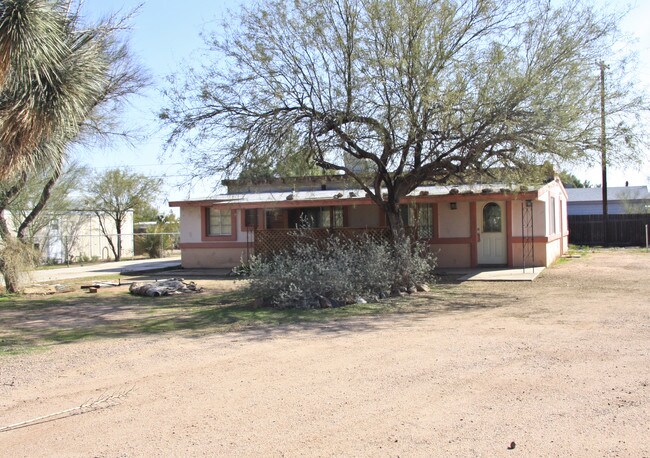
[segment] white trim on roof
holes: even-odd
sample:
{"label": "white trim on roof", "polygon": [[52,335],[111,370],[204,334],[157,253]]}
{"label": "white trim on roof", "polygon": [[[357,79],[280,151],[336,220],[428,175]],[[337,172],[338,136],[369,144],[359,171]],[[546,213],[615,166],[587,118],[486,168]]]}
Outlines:
{"label": "white trim on roof", "polygon": [[[223,194],[208,198],[186,200],[181,203],[205,202],[214,204],[239,203],[243,204],[256,203],[274,203],[291,200],[308,202],[309,201],[338,199],[348,201],[352,199],[367,199],[365,191],[359,188],[343,190],[327,190],[268,192],[231,194]],[[420,186],[406,196],[409,197],[418,197],[423,195],[434,196],[442,196],[449,195],[452,189],[457,189],[460,195],[469,193],[480,194],[487,189],[497,193],[505,189],[511,192],[521,192],[521,185],[495,184],[487,185],[471,184],[473,185],[425,186]],[[540,188],[530,188],[523,192],[534,192]],[[383,188],[381,192],[387,192]]]}

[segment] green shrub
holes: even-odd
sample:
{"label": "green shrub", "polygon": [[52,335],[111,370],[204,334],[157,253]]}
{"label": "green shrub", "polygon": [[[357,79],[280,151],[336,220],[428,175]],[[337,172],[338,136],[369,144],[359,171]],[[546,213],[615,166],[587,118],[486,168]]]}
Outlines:
{"label": "green shrub", "polygon": [[431,281],[436,258],[424,244],[412,244],[408,239],[394,244],[387,241],[378,241],[365,236],[346,238],[334,235],[322,240],[309,240],[308,230],[301,230],[301,242],[295,244],[290,251],[281,252],[269,259],[253,257],[249,263],[235,271],[247,273],[250,279],[249,286],[252,293],[266,304],[278,307],[312,307],[318,305],[318,297],[322,296],[341,304],[352,301],[357,297],[382,295],[389,291]]}

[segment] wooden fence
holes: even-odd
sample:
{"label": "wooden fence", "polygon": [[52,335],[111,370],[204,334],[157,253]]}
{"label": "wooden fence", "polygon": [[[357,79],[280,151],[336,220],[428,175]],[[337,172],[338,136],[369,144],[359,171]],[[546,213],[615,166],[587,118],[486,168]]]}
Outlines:
{"label": "wooden fence", "polygon": [[[608,215],[607,235],[608,239],[607,246],[645,246],[645,228],[647,224],[650,229],[650,214],[631,214],[627,215]],[[568,218],[569,229],[570,233],[569,238],[570,243],[578,245],[605,245],[604,234],[603,215],[570,215]]]}

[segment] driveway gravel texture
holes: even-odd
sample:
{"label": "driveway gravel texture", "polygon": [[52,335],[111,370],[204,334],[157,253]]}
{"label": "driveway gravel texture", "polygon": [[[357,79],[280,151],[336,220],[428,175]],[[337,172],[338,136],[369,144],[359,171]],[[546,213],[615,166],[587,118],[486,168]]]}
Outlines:
{"label": "driveway gravel texture", "polygon": [[650,457],[650,255],[640,250],[610,250],[559,263],[543,272],[534,283],[472,282],[453,284],[446,295],[417,296],[432,303],[418,312],[260,328],[224,333],[172,332],[154,335],[82,340],[37,351],[0,357],[0,427],[74,408],[87,401],[99,404],[0,433],[0,457],[70,456],[421,456]]}

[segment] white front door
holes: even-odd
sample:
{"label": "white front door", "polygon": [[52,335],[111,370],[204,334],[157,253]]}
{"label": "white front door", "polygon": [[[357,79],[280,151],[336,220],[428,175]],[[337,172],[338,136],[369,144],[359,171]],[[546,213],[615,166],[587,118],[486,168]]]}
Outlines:
{"label": "white front door", "polygon": [[478,264],[483,265],[502,265],[507,264],[506,233],[506,221],[503,203],[493,202],[479,202],[477,205],[477,223],[478,221],[477,233],[479,238],[477,251],[478,257]]}

